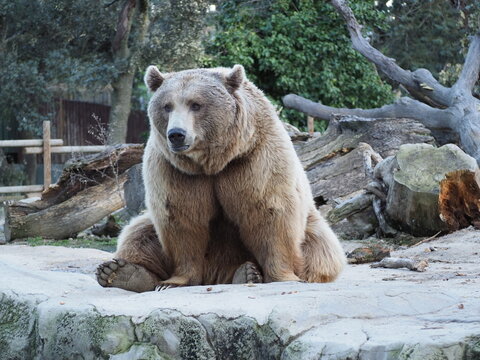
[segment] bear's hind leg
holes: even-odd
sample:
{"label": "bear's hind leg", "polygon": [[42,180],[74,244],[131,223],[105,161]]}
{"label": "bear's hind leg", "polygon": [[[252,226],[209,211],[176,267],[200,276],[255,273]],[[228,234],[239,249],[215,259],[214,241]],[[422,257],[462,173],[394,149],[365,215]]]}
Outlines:
{"label": "bear's hind leg", "polygon": [[123,230],[119,237],[117,246],[116,259],[102,264],[96,269],[97,280],[101,286],[108,287],[118,287],[127,290],[139,292],[154,290],[157,285],[163,280],[167,279],[171,273],[171,266],[162,248],[148,214],[144,214],[132,220]]}
{"label": "bear's hind leg", "polygon": [[308,216],[305,240],[302,246],[304,261],[304,265],[302,273],[300,277],[309,282],[330,282],[336,279],[344,267],[346,262],[346,258],[343,250],[336,236],[329,226],[316,209],[312,209]]}

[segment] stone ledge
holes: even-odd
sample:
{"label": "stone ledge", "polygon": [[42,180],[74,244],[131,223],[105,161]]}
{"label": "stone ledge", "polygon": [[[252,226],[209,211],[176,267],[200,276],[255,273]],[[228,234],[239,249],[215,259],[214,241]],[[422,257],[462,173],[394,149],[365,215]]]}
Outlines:
{"label": "stone ledge", "polygon": [[[154,292],[138,294],[116,289],[104,289],[97,284],[92,274],[97,264],[110,258],[112,254],[92,249],[73,249],[58,247],[32,247],[17,245],[5,245],[0,248],[0,351],[3,359],[275,359],[466,359],[480,359],[480,231],[464,230],[423,245],[394,253],[391,255],[428,258],[431,265],[424,274],[401,269],[372,269],[367,265],[349,266],[336,283],[326,284],[275,283],[252,286],[242,285],[219,285],[172,289],[159,293]],[[437,251],[425,252],[432,245]]]}

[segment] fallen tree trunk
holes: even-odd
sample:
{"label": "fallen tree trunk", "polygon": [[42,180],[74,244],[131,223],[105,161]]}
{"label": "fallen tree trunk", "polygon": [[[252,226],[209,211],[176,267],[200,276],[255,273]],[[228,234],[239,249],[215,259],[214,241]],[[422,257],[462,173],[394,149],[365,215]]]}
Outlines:
{"label": "fallen tree trunk", "polygon": [[110,179],[98,185],[84,189],[71,198],[58,204],[51,206],[39,211],[36,208],[35,203],[26,203],[18,202],[6,207],[5,237],[7,241],[35,236],[39,236],[50,239],[64,239],[74,236],[81,231],[92,226],[100,220],[115,211],[121,209],[124,205],[123,195],[118,189],[118,185],[123,186],[126,179],[125,175],[121,175],[118,180]]}
{"label": "fallen tree trunk", "polygon": [[377,232],[391,236],[397,232],[388,226],[381,211],[386,197],[381,185],[377,184],[373,172],[373,167],[384,158],[395,154],[401,145],[411,143],[425,143],[434,144],[435,142],[428,129],[420,123],[411,119],[376,119],[335,115],[330,122],[326,132],[321,136],[312,139],[306,142],[298,142],[294,144],[298,155],[305,169],[312,188],[312,193],[317,204],[332,223],[334,231],[342,238],[365,238]]}
{"label": "fallen tree trunk", "polygon": [[77,161],[66,167],[57,183],[51,186],[43,193],[40,200],[30,203],[19,201],[6,206],[5,229],[6,241],[37,236],[54,239],[61,239],[73,236],[79,232],[93,225],[108,215],[124,206],[123,186],[127,178],[125,171],[142,161],[143,151],[143,145],[120,145],[112,148],[103,153]]}
{"label": "fallen tree trunk", "polygon": [[79,192],[84,190],[90,187],[98,185],[109,179],[115,179],[136,164],[141,163],[143,154],[143,144],[122,144],[110,148],[106,151],[97,155],[89,156],[74,162],[65,168],[56,184],[50,186],[42,195],[41,199],[33,204],[39,210],[62,202],[74,196]]}

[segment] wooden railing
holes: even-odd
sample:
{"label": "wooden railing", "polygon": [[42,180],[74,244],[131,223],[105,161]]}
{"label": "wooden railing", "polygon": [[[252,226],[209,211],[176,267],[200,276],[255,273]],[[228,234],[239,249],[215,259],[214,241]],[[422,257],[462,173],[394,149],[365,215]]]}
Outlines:
{"label": "wooden railing", "polygon": [[24,147],[26,154],[43,154],[43,162],[44,166],[43,170],[44,176],[44,180],[42,185],[8,186],[0,187],[0,194],[25,193],[40,193],[49,187],[51,183],[51,170],[52,166],[51,157],[51,153],[90,153],[101,152],[105,150],[108,146],[64,146],[63,139],[51,139],[51,130],[50,121],[43,121],[43,139],[6,140],[0,140],[0,147]]}

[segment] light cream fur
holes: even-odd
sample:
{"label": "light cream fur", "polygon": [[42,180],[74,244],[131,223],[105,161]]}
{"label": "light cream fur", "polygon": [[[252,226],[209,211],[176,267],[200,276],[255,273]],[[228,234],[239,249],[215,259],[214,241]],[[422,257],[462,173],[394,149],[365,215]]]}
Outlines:
{"label": "light cream fur", "polygon": [[[156,274],[163,284],[188,285],[230,282],[236,268],[249,259],[260,265],[266,281],[295,281],[324,282],[334,280],[345,265],[345,256],[337,238],[315,207],[307,177],[295,152],[292,144],[273,107],[260,90],[247,80],[242,66],[237,65],[232,69],[219,68],[190,70],[162,75],[156,67],[149,67],[145,79],[147,85],[154,92],[148,108],[151,130],[143,161],[143,176],[145,181],[147,213],[133,220],[120,235],[117,256],[141,265]],[[187,130],[186,138],[189,148],[181,152],[173,152],[167,137],[170,121]]]}

